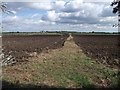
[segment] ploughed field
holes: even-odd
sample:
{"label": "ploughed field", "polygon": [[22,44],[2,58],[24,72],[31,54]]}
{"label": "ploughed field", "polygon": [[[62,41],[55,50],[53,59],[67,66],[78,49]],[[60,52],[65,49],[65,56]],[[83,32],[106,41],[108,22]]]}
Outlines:
{"label": "ploughed field", "polygon": [[32,57],[36,55],[37,54],[41,53],[43,51],[47,51],[49,49],[54,49],[61,48],[64,44],[64,43],[68,36],[66,35],[3,35],[2,39],[3,43],[2,41],[3,45],[3,52],[5,55],[4,59],[5,58],[6,58],[11,55],[14,60],[18,61],[16,62],[21,62],[25,61],[30,57]]}
{"label": "ploughed field", "polygon": [[93,59],[98,60],[98,61],[103,63],[111,67],[118,67],[120,58],[120,36],[118,35],[73,35],[75,43],[79,46],[80,46],[83,51],[87,56],[92,58]]}
{"label": "ploughed field", "polygon": [[[2,68],[3,70],[3,75],[2,82],[3,88],[69,88],[67,89],[76,88],[104,88],[119,87],[119,69],[106,67],[107,66],[103,64],[101,64],[106,62],[106,64],[114,67],[114,66],[118,66],[119,55],[118,54],[119,52],[118,47],[119,49],[118,40],[119,36],[105,36],[93,35],[95,36],[89,35],[73,35],[69,34],[69,38],[68,35],[14,35],[7,35],[3,36],[3,52],[5,57],[7,57],[6,59],[9,63],[10,57],[9,58],[10,54],[19,64],[15,64],[11,66],[7,66]],[[20,63],[24,61],[30,61],[26,63]],[[99,61],[103,63],[98,63]],[[31,57],[33,58],[28,58]]]}

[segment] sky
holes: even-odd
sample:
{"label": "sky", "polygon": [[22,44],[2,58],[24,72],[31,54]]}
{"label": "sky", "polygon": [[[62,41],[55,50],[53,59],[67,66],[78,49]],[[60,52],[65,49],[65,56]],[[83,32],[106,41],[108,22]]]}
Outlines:
{"label": "sky", "polygon": [[112,8],[110,5],[112,1],[110,2],[85,2],[82,0],[45,0],[47,1],[39,2],[7,2],[7,8],[15,13],[13,14],[7,14],[3,13],[2,16],[3,33],[4,32],[18,32],[16,31],[23,32],[31,32],[50,31],[67,31],[86,32],[93,32],[91,31],[100,32],[118,32],[118,28],[112,27],[113,24],[117,24],[118,19],[117,15],[112,13]]}

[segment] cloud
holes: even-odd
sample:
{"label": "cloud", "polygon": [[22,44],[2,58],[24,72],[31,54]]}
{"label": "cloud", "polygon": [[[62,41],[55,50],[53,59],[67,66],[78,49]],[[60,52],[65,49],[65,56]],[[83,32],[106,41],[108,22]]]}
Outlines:
{"label": "cloud", "polygon": [[36,9],[45,10],[51,10],[52,8],[51,3],[31,3],[27,5],[29,6],[28,7],[32,9]]}
{"label": "cloud", "polygon": [[21,11],[33,9],[42,10],[47,10],[45,11],[49,10],[53,10],[60,9],[64,8],[64,6],[66,2],[62,0],[58,0],[60,1],[48,2],[9,2],[8,4],[8,8],[12,10],[19,11]]}
{"label": "cloud", "polygon": [[[100,19],[104,13],[103,11],[104,7],[105,6],[93,3],[84,3],[80,2],[78,6],[75,4],[77,6],[69,6],[69,8],[68,10],[67,8],[66,10],[67,5],[63,10],[62,8],[62,11],[61,12],[49,11],[44,15],[43,15],[42,19],[48,21],[56,21],[54,22],[59,23],[74,24],[83,24],[81,23],[86,24],[92,24],[101,23]],[[68,3],[72,5],[74,5],[72,4],[77,2],[75,0],[75,2],[72,1]],[[75,8],[76,7],[76,11]],[[75,7],[73,8],[75,9],[72,8]]]}
{"label": "cloud", "polygon": [[1,2],[42,2],[43,3],[44,2],[45,3],[53,1],[54,0],[1,0]]}
{"label": "cloud", "polygon": [[8,16],[4,18],[3,17],[3,22],[8,22],[6,23],[10,22],[8,23],[16,22],[20,21],[20,18],[19,17],[15,15],[16,16]]}
{"label": "cloud", "polygon": [[115,24],[117,21],[117,19],[115,15],[113,15],[111,9],[113,8],[109,6],[109,3],[92,3],[90,2],[84,3],[83,0],[71,0],[68,2],[64,0],[58,0],[51,2],[52,1],[45,3],[46,2],[36,3],[35,2],[31,3],[20,2],[14,3],[8,3],[8,7],[9,9],[14,11],[16,14],[15,16],[11,15],[5,15],[3,19],[3,24],[6,25],[10,25],[6,27],[10,27],[8,29],[18,30],[17,29],[22,31],[24,30],[28,30],[30,29],[38,31],[41,30],[77,30],[79,31],[84,30],[89,31],[94,29],[99,30],[104,29],[110,27],[110,24]]}
{"label": "cloud", "polygon": [[111,16],[115,16],[115,14],[111,13],[112,11],[112,7],[107,5],[108,6],[104,6],[104,8],[102,10],[101,16],[104,17]]}
{"label": "cloud", "polygon": [[108,17],[102,17],[100,20],[101,24],[106,24],[104,25],[111,24],[115,24],[116,21],[117,23],[118,18],[117,20],[117,16],[110,16]]}
{"label": "cloud", "polygon": [[[57,0],[1,0],[1,2],[43,2],[41,3],[45,2],[44,3],[56,1]],[[82,1],[87,2],[100,2],[102,1],[100,0],[83,0]],[[105,0],[103,1],[101,2],[112,2],[112,0]],[[68,0],[63,0],[66,1],[70,1]],[[77,1],[81,1],[82,0],[80,0]],[[118,1],[120,0],[116,0]]]}
{"label": "cloud", "polygon": [[45,2],[41,3],[29,2],[10,2],[8,3],[7,4],[7,5],[10,10],[15,10],[13,11],[19,12],[29,10],[33,9],[32,10],[38,9],[39,10],[48,10],[52,9],[52,7],[51,3],[43,3]]}
{"label": "cloud", "polygon": [[66,2],[64,1],[56,1],[52,3],[52,9],[56,10],[57,9],[63,9]]}
{"label": "cloud", "polygon": [[47,12],[42,18],[42,20],[49,21],[57,21],[58,17],[56,12],[54,11],[47,11]]}

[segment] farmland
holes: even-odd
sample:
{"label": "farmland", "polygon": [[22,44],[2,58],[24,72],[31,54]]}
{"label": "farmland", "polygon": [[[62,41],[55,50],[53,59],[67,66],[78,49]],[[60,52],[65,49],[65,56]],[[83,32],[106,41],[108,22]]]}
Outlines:
{"label": "farmland", "polygon": [[109,88],[113,87],[114,88],[118,87],[119,82],[119,78],[118,63],[119,57],[118,53],[119,53],[118,49],[119,47],[118,40],[119,36],[115,35],[83,35],[68,34],[70,35],[64,34],[66,35],[3,35],[3,53],[5,53],[5,56],[11,55],[16,61],[16,63],[14,64],[3,67],[3,88]]}
{"label": "farmland", "polygon": [[118,69],[120,57],[119,52],[120,54],[120,47],[119,42],[120,38],[119,40],[120,36],[118,35],[74,35],[74,40],[77,45],[81,47],[83,51],[87,56],[92,58],[95,59],[99,60],[100,62],[105,64],[111,67],[117,67]]}
{"label": "farmland", "polygon": [[4,34],[2,39],[3,41],[3,52],[6,56],[9,55],[10,55],[18,61],[16,62],[22,62],[26,61],[29,57],[35,56],[33,55],[38,54],[42,52],[42,51],[46,51],[48,49],[54,49],[62,47],[65,41],[68,36],[56,35],[5,35],[4,37]]}

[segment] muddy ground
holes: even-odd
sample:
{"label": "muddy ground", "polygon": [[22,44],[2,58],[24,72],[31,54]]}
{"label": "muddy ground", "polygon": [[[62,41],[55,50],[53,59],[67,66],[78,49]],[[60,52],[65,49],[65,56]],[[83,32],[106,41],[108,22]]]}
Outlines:
{"label": "muddy ground", "polygon": [[40,53],[44,51],[47,51],[49,49],[54,49],[61,48],[64,44],[64,43],[68,36],[66,35],[3,35],[2,40],[3,52],[5,55],[5,57],[8,57],[10,55],[18,62],[23,62],[27,60],[29,58],[35,56]]}
{"label": "muddy ground", "polygon": [[117,68],[119,67],[120,53],[120,36],[118,35],[73,35],[75,43],[79,46],[80,46],[83,51],[87,56],[93,58],[91,59],[95,59],[100,62],[110,67]]}

